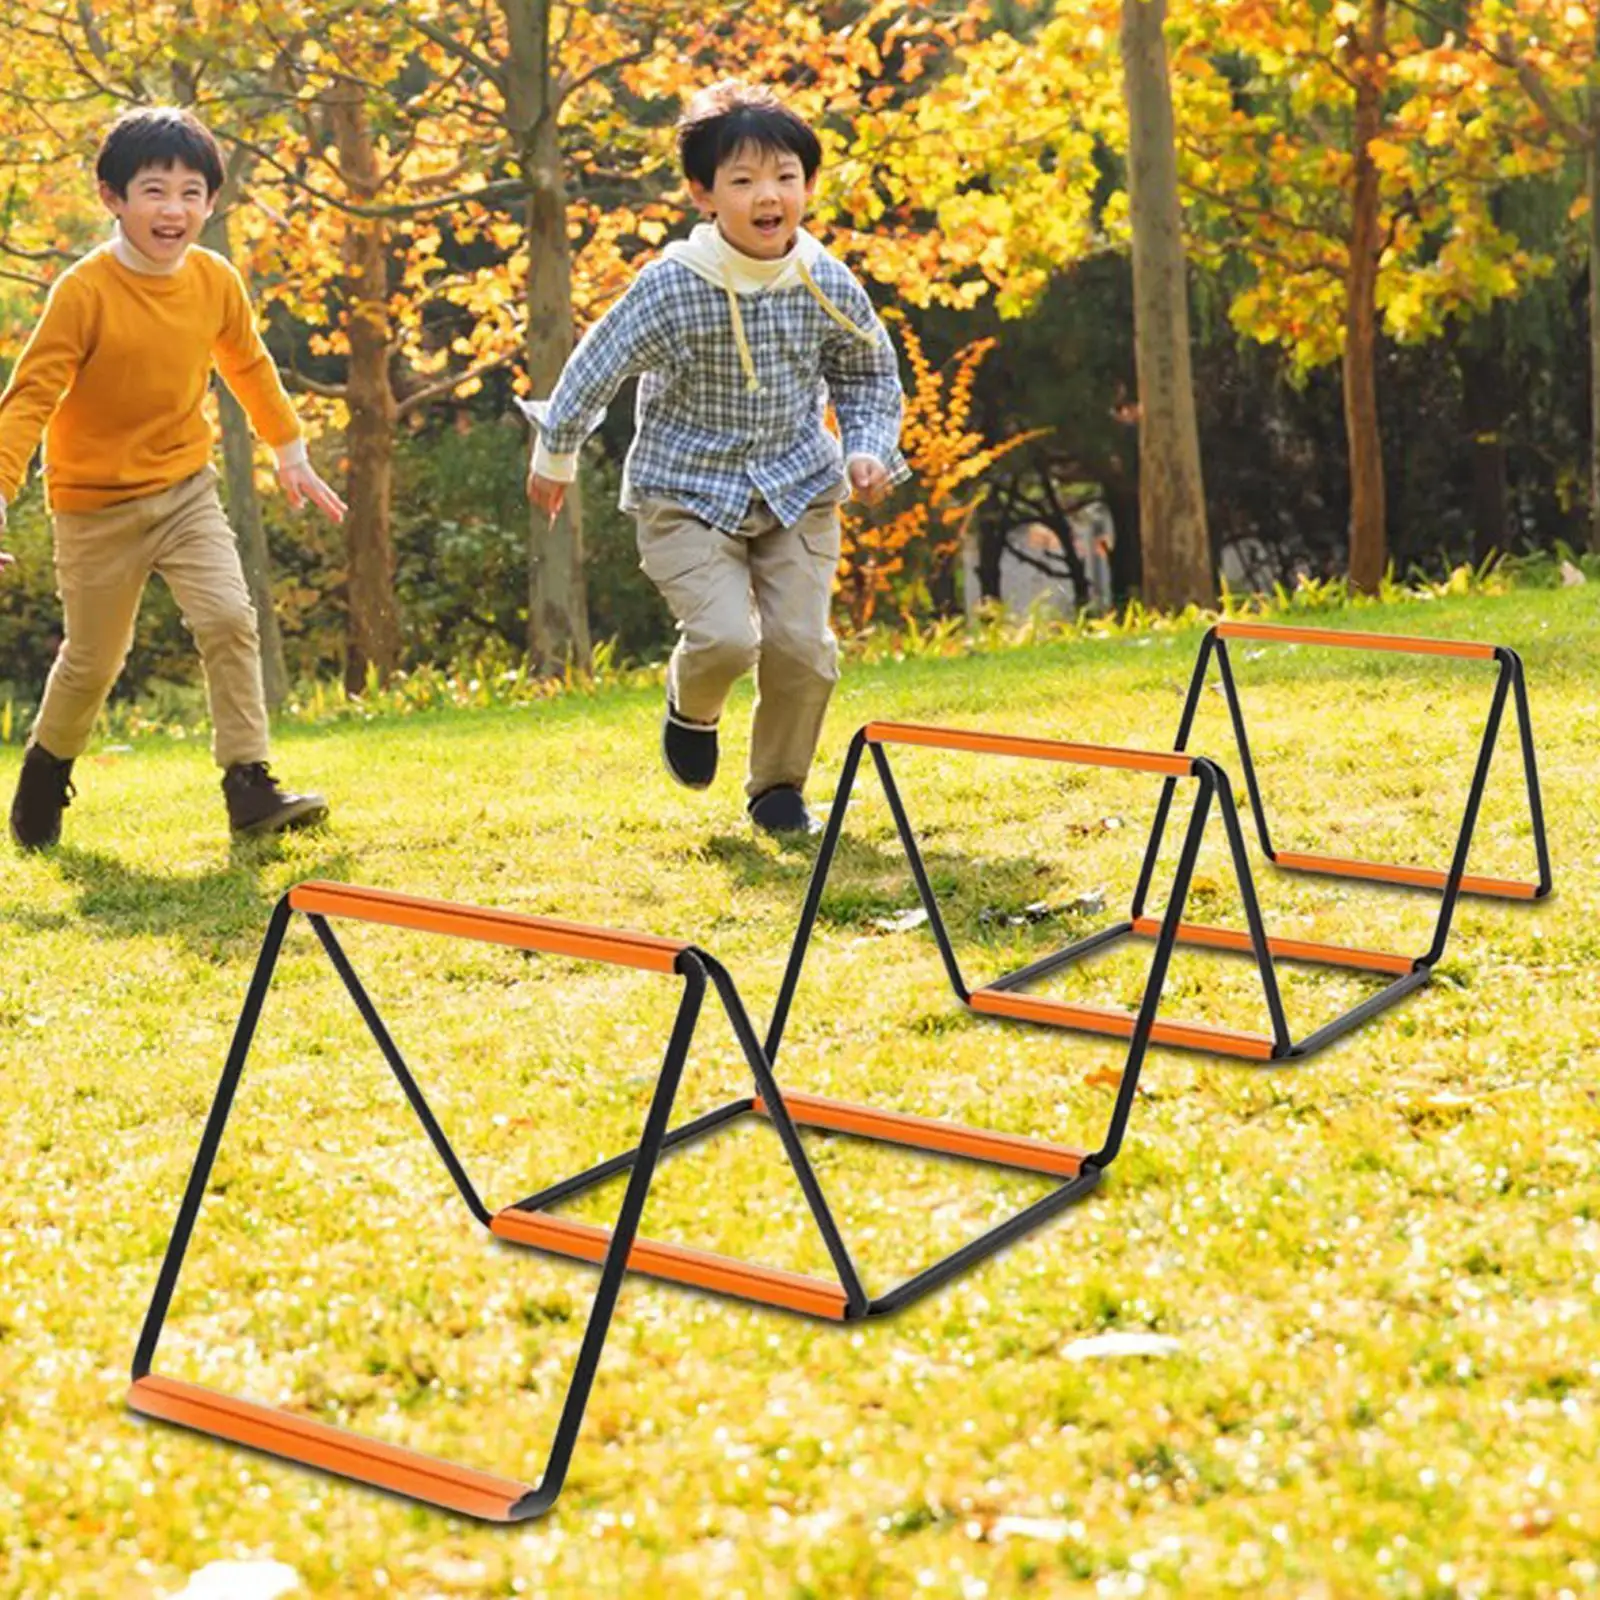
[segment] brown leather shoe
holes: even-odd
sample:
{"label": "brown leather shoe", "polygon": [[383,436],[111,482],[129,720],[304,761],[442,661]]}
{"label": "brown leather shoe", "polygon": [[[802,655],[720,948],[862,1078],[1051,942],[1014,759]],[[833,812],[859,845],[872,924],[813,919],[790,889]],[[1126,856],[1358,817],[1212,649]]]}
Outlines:
{"label": "brown leather shoe", "polygon": [[321,795],[284,793],[264,762],[234,764],[226,769],[222,782],[231,831],[237,835],[262,835],[314,824],[324,819],[328,811],[327,803]]}
{"label": "brown leather shoe", "polygon": [[76,793],[70,778],[74,760],[57,758],[41,745],[33,744],[26,751],[10,815],[10,831],[18,847],[29,851],[45,849],[59,843],[62,813]]}

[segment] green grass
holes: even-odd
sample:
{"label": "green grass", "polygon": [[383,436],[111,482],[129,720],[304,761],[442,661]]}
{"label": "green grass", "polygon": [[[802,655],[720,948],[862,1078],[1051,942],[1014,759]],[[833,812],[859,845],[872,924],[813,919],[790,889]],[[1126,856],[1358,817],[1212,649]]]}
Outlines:
{"label": "green grass", "polygon": [[[0,1222],[0,1593],[33,1596],[169,1595],[211,1560],[280,1559],[317,1595],[1580,1595],[1600,1587],[1600,1105],[1600,613],[1595,587],[1356,612],[1334,623],[1505,641],[1527,658],[1558,891],[1541,907],[1464,900],[1442,980],[1304,1067],[1270,1070],[1153,1051],[1124,1154],[1089,1202],[895,1319],[846,1330],[640,1281],[625,1289],[565,1493],[545,1523],[491,1530],[130,1416],[121,1403],[134,1342],[271,903],[312,874],[696,939],[731,966],[759,1023],[771,1009],[811,852],[751,837],[738,798],[749,698],[731,708],[724,775],[709,796],[675,790],[656,767],[657,691],[623,687],[518,710],[430,714],[283,734],[278,766],[335,802],[326,832],[230,852],[214,773],[198,745],[157,738],[86,756],[59,854],[6,860],[0,892],[0,1105],[5,1177]],[[472,1225],[310,935],[297,925],[286,948],[157,1366],[513,1476],[537,1473],[595,1280],[590,1270],[497,1246]],[[502,1204],[633,1139],[677,995],[662,979],[349,924],[344,940],[486,1199]],[[873,920],[915,903],[872,777],[864,778],[782,1058],[789,1085],[1079,1143],[1099,1137],[1121,1051],[1113,1042],[979,1021],[955,1005],[926,929],[885,933]],[[1280,648],[1235,651],[1280,844],[1443,864],[1488,695],[1482,665]],[[1114,917],[1129,893],[1155,794],[1150,779],[908,751],[895,762],[970,978],[996,974],[1094,925],[1073,898],[1099,890]],[[815,797],[826,799],[850,730],[872,716],[937,721],[1156,748],[1172,737],[1195,633],[850,668],[832,707]],[[819,1171],[871,1287],[882,1288],[1039,1191],[1034,1179],[842,1141],[811,1140]],[[824,1260],[770,1131],[750,1126],[671,1160],[645,1214],[650,1234],[814,1271]],[[1426,945],[1433,898],[1262,872],[1273,930],[1410,951]],[[1246,963],[1192,952],[1173,963],[1167,1014],[1260,1027]],[[1472,868],[1525,877],[1532,857],[1511,745],[1502,742]],[[679,1103],[686,1115],[745,1087],[733,1040],[721,1024],[703,1031]],[[1048,992],[1122,1004],[1136,994],[1147,946],[1064,974]],[[1285,1003],[1302,1031],[1370,990],[1365,980],[1293,968]],[[1158,1332],[1179,1343],[1170,1357],[1070,1361],[1072,1341],[1099,1331]],[[1191,913],[1218,922],[1238,915],[1213,827]],[[1210,695],[1196,746],[1233,763],[1219,697]],[[1016,928],[1004,916],[1043,899],[1060,914]],[[615,1187],[576,1212],[607,1216]]]}

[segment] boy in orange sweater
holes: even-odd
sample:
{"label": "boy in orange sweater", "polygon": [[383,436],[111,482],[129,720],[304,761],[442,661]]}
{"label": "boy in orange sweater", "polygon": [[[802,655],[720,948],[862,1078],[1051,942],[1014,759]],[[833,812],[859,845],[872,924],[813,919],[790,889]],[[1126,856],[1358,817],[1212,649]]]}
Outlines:
{"label": "boy in orange sweater", "polygon": [[309,500],[338,522],[345,505],[311,467],[299,425],[257,328],[242,281],[230,262],[196,244],[224,179],[220,150],[210,132],[188,112],[156,107],[126,113],[109,130],[95,162],[101,200],[118,220],[115,235],[62,274],[0,400],[0,534],[41,432],[65,632],[32,731],[10,817],[11,834],[22,849],[41,849],[59,841],[63,810],[74,794],[70,773],[127,654],[144,585],[153,571],[167,581],[201,652],[229,825],[238,835],[267,833],[320,820],[328,810],[321,796],[284,793],[270,773],[256,618],[210,460],[213,440],[202,408],[213,363],[277,458],[279,479],[293,509]]}

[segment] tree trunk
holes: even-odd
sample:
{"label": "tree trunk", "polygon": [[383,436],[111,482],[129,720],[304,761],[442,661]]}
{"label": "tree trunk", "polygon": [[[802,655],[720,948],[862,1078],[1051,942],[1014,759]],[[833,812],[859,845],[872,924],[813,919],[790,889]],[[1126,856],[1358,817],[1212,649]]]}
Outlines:
{"label": "tree trunk", "polygon": [[1164,34],[1167,0],[1122,0],[1123,89],[1129,124],[1128,186],[1132,226],[1135,345],[1139,401],[1139,489],[1144,602],[1165,610],[1212,603],[1216,596],[1205,509],[1191,367],[1186,264],[1177,181],[1174,122]]}
{"label": "tree trunk", "polygon": [[[255,444],[248,418],[225,384],[217,383],[223,449],[224,487],[230,525],[234,532],[249,593],[256,612],[264,694],[268,709],[277,710],[287,697],[288,683],[281,636],[271,594],[270,559],[254,477]],[[231,249],[226,212],[219,206],[202,233],[202,244],[231,260]]]}
{"label": "tree trunk", "polygon": [[[1589,550],[1600,556],[1600,85],[1590,89],[1587,164],[1589,208],[1588,227],[1590,399],[1591,424],[1590,435],[1590,505]],[[1600,49],[1600,20],[1597,20],[1597,49]]]}
{"label": "tree trunk", "polygon": [[1378,591],[1387,565],[1385,489],[1377,403],[1376,368],[1377,320],[1376,291],[1379,262],[1379,173],[1369,147],[1383,126],[1384,59],[1388,0],[1372,0],[1364,39],[1351,32],[1347,58],[1356,84],[1351,211],[1343,364],[1344,406],[1350,473],[1349,576],[1352,587],[1367,594]]}
{"label": "tree trunk", "polygon": [[[399,664],[401,638],[394,588],[390,513],[396,403],[389,377],[388,257],[386,224],[349,215],[346,219],[342,250],[346,271],[348,362],[345,399],[347,404],[348,512],[344,523],[347,571],[346,689],[359,694],[371,672],[384,683]],[[355,204],[372,205],[382,181],[363,102],[355,89],[343,89],[330,100],[330,121],[344,181]]]}
{"label": "tree trunk", "polygon": [[[508,25],[505,82],[508,121],[517,139],[523,176],[528,185],[526,228],[530,264],[526,289],[526,363],[534,396],[549,396],[574,345],[565,178],[556,125],[559,103],[551,73],[548,0],[499,0]],[[528,653],[535,670],[548,673],[589,666],[590,652],[584,573],[581,492],[576,480],[568,489],[561,512],[550,520],[537,510],[530,510],[528,601]]]}

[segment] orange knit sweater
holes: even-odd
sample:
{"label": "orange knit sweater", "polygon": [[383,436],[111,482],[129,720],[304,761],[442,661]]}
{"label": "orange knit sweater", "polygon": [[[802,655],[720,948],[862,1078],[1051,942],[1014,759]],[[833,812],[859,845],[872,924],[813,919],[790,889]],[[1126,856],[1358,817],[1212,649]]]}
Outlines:
{"label": "orange knit sweater", "polygon": [[276,448],[299,437],[300,426],[260,336],[239,274],[221,255],[193,246],[176,272],[164,276],[138,273],[119,261],[108,244],[84,257],[61,276],[0,400],[0,497],[13,501],[40,433],[45,431],[45,469],[50,505],[58,511],[91,510],[159,492],[201,470],[210,459],[214,440],[202,408],[213,363],[263,439]]}

